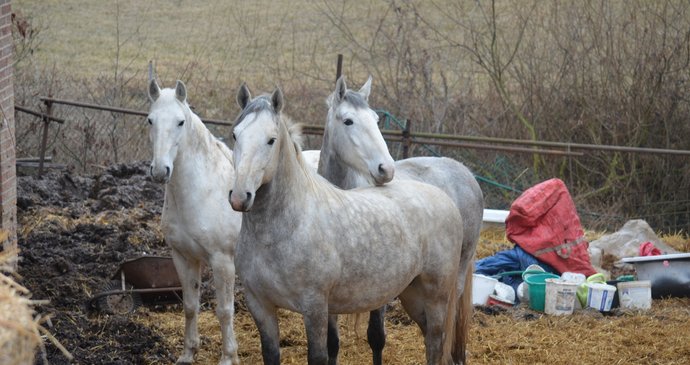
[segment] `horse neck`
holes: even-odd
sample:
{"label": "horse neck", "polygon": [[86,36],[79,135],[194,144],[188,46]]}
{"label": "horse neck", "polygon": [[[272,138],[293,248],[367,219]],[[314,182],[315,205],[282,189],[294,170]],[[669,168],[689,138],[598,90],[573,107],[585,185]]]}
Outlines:
{"label": "horse neck", "polygon": [[330,138],[328,133],[326,130],[324,133],[322,145],[320,151],[320,156],[317,170],[318,174],[322,176],[331,183],[342,188],[346,178],[347,169],[343,162],[337,155],[331,146]]}
{"label": "horse neck", "polygon": [[368,181],[366,177],[360,175],[357,171],[346,164],[334,150],[331,146],[330,139],[325,132],[320,153],[320,157],[317,172],[331,183],[343,189],[350,189],[372,185]]}
{"label": "horse neck", "polygon": [[177,154],[175,158],[173,172],[171,179],[172,183],[201,177],[197,172],[205,170],[210,170],[214,168],[211,160],[218,157],[220,150],[215,144],[215,138],[205,126],[197,115],[189,110],[187,116],[188,129],[183,137]]}
{"label": "horse neck", "polygon": [[[311,196],[317,196],[328,191],[333,188],[326,182],[313,173],[296,149],[285,128],[283,127],[281,149],[278,153],[278,164],[272,180],[260,187],[256,193],[254,205],[251,211],[247,213],[250,221],[254,221],[259,216],[270,220],[269,224],[275,225],[276,220],[288,220],[293,221],[300,218],[303,207],[308,204]],[[260,217],[259,221],[267,222]]]}

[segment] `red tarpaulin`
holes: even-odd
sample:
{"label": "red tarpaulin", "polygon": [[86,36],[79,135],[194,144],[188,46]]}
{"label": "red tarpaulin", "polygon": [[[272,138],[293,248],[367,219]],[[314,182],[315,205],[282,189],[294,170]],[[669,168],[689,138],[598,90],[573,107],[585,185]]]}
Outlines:
{"label": "red tarpaulin", "polygon": [[506,235],[508,239],[541,261],[550,265],[561,273],[566,272],[581,273],[589,277],[597,271],[592,267],[587,249],[589,244],[585,239],[583,230],[573,201],[564,183],[560,179],[554,178],[534,186],[523,193],[512,205],[506,221]]}

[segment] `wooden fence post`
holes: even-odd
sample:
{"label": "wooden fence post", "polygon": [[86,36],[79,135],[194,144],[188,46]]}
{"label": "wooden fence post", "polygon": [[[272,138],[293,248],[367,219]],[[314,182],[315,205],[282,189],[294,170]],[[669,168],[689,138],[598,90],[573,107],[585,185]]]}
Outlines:
{"label": "wooden fence post", "polygon": [[50,118],[52,115],[52,101],[47,100],[43,102],[46,104],[46,116],[42,117],[43,123],[42,138],[40,147],[39,158],[39,164],[38,175],[39,179],[42,176],[44,167],[45,156],[47,145],[47,141],[49,129],[50,122],[51,122]]}
{"label": "wooden fence post", "polygon": [[411,138],[410,134],[411,126],[411,120],[407,119],[405,123],[405,126],[402,132],[403,152],[403,159],[405,159],[409,157],[409,150],[411,143]]}
{"label": "wooden fence post", "polygon": [[334,80],[337,82],[338,78],[339,79],[342,74],[342,69],[343,55],[338,53],[337,58],[336,79]]}

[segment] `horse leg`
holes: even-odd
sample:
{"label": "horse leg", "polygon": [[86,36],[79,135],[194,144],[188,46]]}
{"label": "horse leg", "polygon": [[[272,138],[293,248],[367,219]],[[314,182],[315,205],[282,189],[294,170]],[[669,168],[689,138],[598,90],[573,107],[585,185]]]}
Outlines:
{"label": "horse leg", "polygon": [[337,358],[339,350],[339,337],[338,330],[337,315],[329,315],[328,320],[327,344],[328,352],[329,365],[337,365]]}
{"label": "horse leg", "polygon": [[200,265],[198,261],[193,261],[186,258],[173,248],[172,253],[173,262],[181,282],[183,293],[183,303],[185,320],[184,346],[182,355],[177,359],[176,364],[181,365],[192,364],[194,356],[199,346],[199,337],[197,325],[199,307],[200,287]]}
{"label": "horse leg", "polygon": [[275,306],[259,299],[255,297],[249,288],[245,287],[245,299],[247,307],[258,328],[260,336],[263,361],[264,365],[280,365],[279,331],[277,314]]}
{"label": "horse leg", "polygon": [[372,351],[373,361],[373,365],[382,365],[382,354],[385,343],[386,337],[384,325],[384,318],[386,307],[385,304],[383,307],[371,311],[369,321],[367,332],[367,337],[369,345]]}
{"label": "horse leg", "polygon": [[424,338],[427,364],[440,364],[443,347],[443,337],[447,305],[446,301],[442,300],[430,299],[439,295],[430,295],[412,285],[398,296],[404,309],[412,319],[419,326]]}
{"label": "horse leg", "polygon": [[472,274],[474,266],[473,262],[471,260],[466,267],[466,269],[460,271],[465,273],[464,278],[459,281],[464,284],[462,288],[457,290],[460,294],[456,324],[455,337],[456,345],[453,350],[453,361],[457,364],[465,364],[466,362],[467,343],[469,339],[469,334],[472,316],[473,315],[472,294]]}
{"label": "horse leg", "polygon": [[[418,277],[404,292],[399,295],[403,308],[418,325],[424,337],[427,364],[437,364],[454,363],[450,357],[456,333],[457,283],[453,280],[451,290],[445,290],[430,283],[421,284]],[[436,282],[441,282],[444,278],[437,278]]]}
{"label": "horse leg", "polygon": [[312,306],[309,310],[303,313],[306,331],[308,347],[308,365],[328,365],[328,356],[327,339],[329,318],[327,304],[323,305]]}
{"label": "horse leg", "polygon": [[414,284],[419,279],[415,279],[398,297],[404,310],[419,327],[424,337],[426,334],[426,319],[424,303],[424,293],[420,292]]}
{"label": "horse leg", "polygon": [[441,364],[444,348],[444,333],[448,336],[453,336],[454,326],[451,329],[446,327],[446,318],[448,314],[448,307],[447,298],[435,298],[437,299],[427,301],[425,308],[426,328],[426,332],[424,336],[424,340],[426,351],[426,356],[427,364]]}
{"label": "horse leg", "polygon": [[234,261],[232,256],[224,253],[216,253],[209,259],[213,275],[217,299],[216,314],[220,324],[222,340],[222,355],[218,365],[228,365],[239,364],[239,360],[237,352],[238,348],[233,328],[234,304],[234,293],[235,271]]}

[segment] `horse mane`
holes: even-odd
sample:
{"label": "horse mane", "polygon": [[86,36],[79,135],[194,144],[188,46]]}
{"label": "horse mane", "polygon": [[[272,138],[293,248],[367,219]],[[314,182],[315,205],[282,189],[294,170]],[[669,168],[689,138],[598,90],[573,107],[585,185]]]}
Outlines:
{"label": "horse mane", "polygon": [[227,159],[234,165],[233,153],[230,149],[223,141],[216,137],[214,137],[215,139],[215,144],[220,150]]}
{"label": "horse mane", "polygon": [[289,117],[281,113],[279,116],[286,127],[290,138],[295,148],[295,150],[301,154],[303,141],[303,124],[301,123],[295,122]]}

